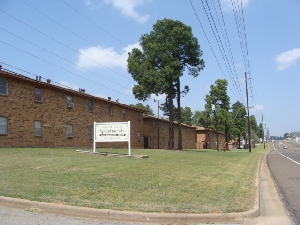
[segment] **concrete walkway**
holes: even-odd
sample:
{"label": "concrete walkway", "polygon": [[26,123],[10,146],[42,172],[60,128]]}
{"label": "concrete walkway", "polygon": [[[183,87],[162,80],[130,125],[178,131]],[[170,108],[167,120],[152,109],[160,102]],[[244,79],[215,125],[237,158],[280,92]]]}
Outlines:
{"label": "concrete walkway", "polygon": [[95,220],[99,220],[116,221],[120,224],[129,222],[137,224],[144,224],[148,223],[153,224],[240,224],[251,225],[255,224],[260,225],[278,225],[293,225],[292,221],[286,213],[283,205],[279,198],[268,168],[265,154],[261,159],[257,175],[257,197],[253,209],[247,212],[239,213],[217,214],[184,214],[162,213],[152,213],[130,212],[102,209],[96,209],[63,205],[31,201],[4,197],[0,197],[0,205],[7,207],[27,210],[29,211],[75,217],[87,218]]}

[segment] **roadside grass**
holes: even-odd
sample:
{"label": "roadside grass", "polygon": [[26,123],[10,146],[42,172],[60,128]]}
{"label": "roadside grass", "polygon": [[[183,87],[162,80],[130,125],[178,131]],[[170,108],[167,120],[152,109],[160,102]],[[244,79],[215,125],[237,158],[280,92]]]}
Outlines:
{"label": "roadside grass", "polygon": [[[75,153],[75,149],[29,148],[0,148],[0,196],[12,197],[37,201],[96,208],[148,212],[212,213],[244,212],[252,208],[255,198],[255,178],[260,158],[265,151],[263,145],[259,145],[250,153],[246,150],[232,150],[225,152],[208,149],[202,150],[186,150],[180,151],[132,149],[131,154],[136,155],[148,155],[150,158],[143,159],[125,158]],[[127,149],[96,149],[101,151],[127,154]]]}

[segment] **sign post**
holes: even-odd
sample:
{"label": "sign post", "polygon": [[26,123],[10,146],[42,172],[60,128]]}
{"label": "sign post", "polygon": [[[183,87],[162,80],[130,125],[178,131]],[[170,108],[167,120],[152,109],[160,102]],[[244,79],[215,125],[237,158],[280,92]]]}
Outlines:
{"label": "sign post", "polygon": [[130,121],[126,122],[110,122],[100,123],[94,122],[94,132],[93,151],[95,154],[96,150],[96,142],[128,142],[128,155],[131,155],[131,151],[130,146],[131,148],[130,141]]}

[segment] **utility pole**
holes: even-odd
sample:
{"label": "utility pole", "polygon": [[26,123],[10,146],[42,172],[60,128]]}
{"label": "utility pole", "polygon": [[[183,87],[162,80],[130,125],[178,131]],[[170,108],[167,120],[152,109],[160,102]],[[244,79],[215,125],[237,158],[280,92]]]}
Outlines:
{"label": "utility pole", "polygon": [[249,152],[251,152],[251,143],[250,139],[251,141],[250,136],[250,125],[249,112],[248,97],[248,91],[247,80],[247,76],[245,71],[246,90],[246,94],[247,104],[247,115],[248,119],[247,117],[248,121],[248,140]]}
{"label": "utility pole", "polygon": [[160,139],[159,130],[159,99],[158,101],[158,124],[157,122],[158,126],[158,150],[159,148],[159,137]]}
{"label": "utility pole", "polygon": [[154,99],[154,102],[156,102],[157,100],[158,104],[158,108],[157,119],[158,117],[157,124],[157,130],[158,128],[157,134],[158,140],[157,138],[158,148],[159,150],[159,137],[160,139],[159,130],[159,100]]}
{"label": "utility pole", "polygon": [[212,110],[214,114],[215,121],[215,125],[216,139],[217,141],[216,142],[218,152],[219,150],[218,135],[217,124],[216,109],[216,105],[214,104],[212,104]]}
{"label": "utility pole", "polygon": [[265,140],[264,131],[263,118],[263,113],[262,115],[262,126],[263,130],[262,128],[262,133],[264,145],[264,150],[265,148]]}

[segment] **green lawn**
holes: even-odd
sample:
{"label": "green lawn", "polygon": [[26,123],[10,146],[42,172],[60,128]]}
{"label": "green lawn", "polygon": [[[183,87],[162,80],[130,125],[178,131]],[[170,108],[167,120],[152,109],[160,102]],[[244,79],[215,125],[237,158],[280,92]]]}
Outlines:
{"label": "green lawn", "polygon": [[[250,210],[255,200],[255,179],[258,163],[262,154],[266,151],[261,144],[250,153],[246,150],[234,150],[225,152],[213,150],[190,150],[178,151],[131,149],[131,155],[148,155],[150,158],[143,159],[111,157],[89,154],[75,153],[75,149],[25,148],[0,148],[0,196],[12,197],[47,202],[96,208],[150,212],[218,213],[239,212]],[[116,152],[127,154],[128,149],[96,149],[99,151]]]}

